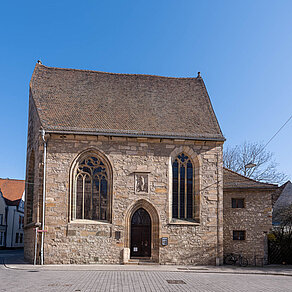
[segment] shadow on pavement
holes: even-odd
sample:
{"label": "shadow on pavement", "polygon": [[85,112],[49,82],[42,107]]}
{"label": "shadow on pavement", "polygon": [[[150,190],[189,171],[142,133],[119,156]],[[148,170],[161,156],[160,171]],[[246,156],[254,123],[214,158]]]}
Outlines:
{"label": "shadow on pavement", "polygon": [[29,264],[28,262],[24,260],[24,254],[23,249],[4,249],[0,250],[0,262],[3,264],[11,264],[15,265],[20,264]]}

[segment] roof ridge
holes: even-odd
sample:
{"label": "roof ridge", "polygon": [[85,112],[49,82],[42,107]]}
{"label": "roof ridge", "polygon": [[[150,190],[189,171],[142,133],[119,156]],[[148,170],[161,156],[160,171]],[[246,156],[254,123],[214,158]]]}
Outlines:
{"label": "roof ridge", "polygon": [[224,169],[237,175],[245,179],[255,182],[255,183],[269,185],[273,186],[277,186],[279,185],[269,183],[261,182],[245,176],[234,171],[225,167],[223,167]]}
{"label": "roof ridge", "polygon": [[285,188],[286,186],[287,185],[292,182],[289,180],[288,181],[282,184],[279,188]]}
{"label": "roof ridge", "polygon": [[166,76],[151,74],[145,74],[125,73],[118,73],[110,72],[100,71],[85,69],[66,68],[54,67],[46,66],[42,64],[38,64],[38,62],[35,67],[35,68],[40,67],[44,67],[47,69],[59,70],[70,71],[77,71],[86,72],[103,74],[114,75],[134,76],[151,77],[156,77],[168,79],[178,79],[197,80],[202,80],[204,79],[200,76],[201,77],[180,77]]}

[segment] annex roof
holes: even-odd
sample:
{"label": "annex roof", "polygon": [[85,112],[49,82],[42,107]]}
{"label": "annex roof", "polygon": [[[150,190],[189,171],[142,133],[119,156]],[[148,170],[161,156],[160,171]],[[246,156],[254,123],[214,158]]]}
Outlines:
{"label": "annex roof", "polygon": [[4,198],[7,205],[18,205],[19,202],[22,197],[23,194],[25,189],[25,182],[24,180],[10,179],[6,179],[0,178],[0,190]]}
{"label": "annex roof", "polygon": [[280,192],[279,196],[278,197],[276,202],[275,203],[275,208],[279,208],[291,205],[292,203],[292,183],[289,181],[288,181],[279,188]]}
{"label": "annex roof", "polygon": [[35,103],[42,126],[48,132],[75,132],[101,134],[106,135],[159,137],[225,141],[214,112],[205,86],[201,77],[193,78],[179,78],[144,75],[109,73],[85,70],[67,69],[48,67],[37,63],[30,84],[30,92]]}
{"label": "annex roof", "polygon": [[275,191],[278,187],[277,185],[273,184],[266,183],[260,182],[244,176],[226,168],[223,168],[223,184],[224,190],[229,189],[275,189]]}

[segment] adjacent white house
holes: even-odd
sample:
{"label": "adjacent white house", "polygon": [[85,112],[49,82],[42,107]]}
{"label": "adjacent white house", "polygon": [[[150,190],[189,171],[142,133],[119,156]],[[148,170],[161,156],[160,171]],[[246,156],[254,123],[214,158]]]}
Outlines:
{"label": "adjacent white house", "polygon": [[7,179],[0,179],[0,248],[20,248],[24,246],[23,241],[23,230],[24,216],[25,184],[25,180]]}
{"label": "adjacent white house", "polygon": [[5,240],[6,226],[6,222],[5,218],[6,210],[7,206],[6,205],[5,200],[1,192],[0,193],[0,247],[6,246],[5,245]]}

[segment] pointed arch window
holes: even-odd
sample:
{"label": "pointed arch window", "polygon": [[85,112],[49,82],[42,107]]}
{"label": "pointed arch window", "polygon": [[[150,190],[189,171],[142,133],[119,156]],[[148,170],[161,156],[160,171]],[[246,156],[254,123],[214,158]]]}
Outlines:
{"label": "pointed arch window", "polygon": [[25,201],[26,207],[26,223],[28,224],[32,222],[33,222],[34,208],[34,188],[35,178],[34,180],[35,172],[35,158],[34,151],[32,151],[30,155],[28,166],[27,178],[26,179],[26,203]]}
{"label": "pointed arch window", "polygon": [[72,220],[78,219],[101,220],[110,221],[110,203],[111,199],[110,192],[110,173],[108,165],[105,160],[98,156],[99,155],[90,154],[78,162],[74,173],[73,182]]}
{"label": "pointed arch window", "polygon": [[172,217],[179,219],[195,219],[194,209],[195,191],[195,178],[194,167],[193,163],[189,157],[185,154],[181,152],[175,159],[172,165],[173,178],[173,182],[172,187],[173,187],[172,194]]}

